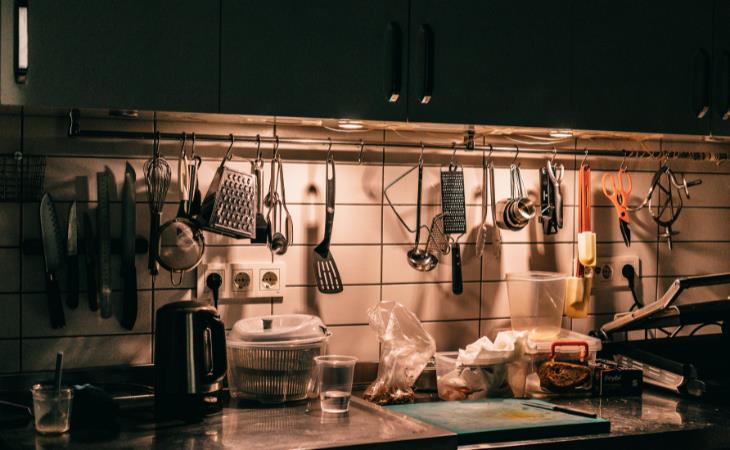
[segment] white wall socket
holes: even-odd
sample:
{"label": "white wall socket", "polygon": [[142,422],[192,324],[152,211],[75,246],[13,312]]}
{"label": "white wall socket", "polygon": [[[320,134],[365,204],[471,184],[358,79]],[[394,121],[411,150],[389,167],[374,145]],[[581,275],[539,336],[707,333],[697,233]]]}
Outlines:
{"label": "white wall socket", "polygon": [[642,273],[640,260],[638,256],[609,256],[603,257],[599,256],[594,271],[594,288],[598,289],[607,288],[628,288],[628,283],[622,274],[623,267],[628,264],[634,267],[635,273],[635,280],[638,281]]}

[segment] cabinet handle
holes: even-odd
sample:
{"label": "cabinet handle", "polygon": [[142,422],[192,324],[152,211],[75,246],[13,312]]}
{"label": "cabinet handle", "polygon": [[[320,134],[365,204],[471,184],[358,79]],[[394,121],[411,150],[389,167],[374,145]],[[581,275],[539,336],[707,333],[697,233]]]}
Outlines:
{"label": "cabinet handle", "polygon": [[730,53],[724,51],[723,58],[721,76],[721,86],[720,93],[723,97],[721,102],[722,112],[722,120],[724,121],[730,119]]}
{"label": "cabinet handle", "polygon": [[709,110],[709,55],[705,50],[701,49],[695,53],[693,60],[693,71],[694,75],[693,92],[693,114],[699,119],[704,118]]}
{"label": "cabinet handle", "polygon": [[17,84],[23,84],[27,81],[28,63],[28,4],[27,0],[17,0],[15,11],[15,27],[16,31],[15,38],[15,79]]}
{"label": "cabinet handle", "polygon": [[386,68],[385,85],[386,97],[389,103],[396,103],[400,97],[402,85],[402,34],[399,25],[394,22],[390,22],[386,29]]}
{"label": "cabinet handle", "polygon": [[433,92],[434,52],[434,39],[433,32],[430,26],[423,24],[420,29],[420,36],[423,47],[423,64],[423,79],[422,94],[420,97],[420,104],[427,104],[431,101]]}

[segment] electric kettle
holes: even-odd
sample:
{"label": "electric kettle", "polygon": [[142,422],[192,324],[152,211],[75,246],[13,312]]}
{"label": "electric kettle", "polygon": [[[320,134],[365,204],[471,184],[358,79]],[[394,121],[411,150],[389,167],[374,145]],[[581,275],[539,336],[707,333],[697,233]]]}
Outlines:
{"label": "electric kettle", "polygon": [[154,358],[155,372],[155,412],[158,417],[199,417],[222,409],[219,395],[222,381],[226,373],[226,356],[225,329],[216,309],[205,303],[194,301],[178,301],[159,308],[156,313]]}

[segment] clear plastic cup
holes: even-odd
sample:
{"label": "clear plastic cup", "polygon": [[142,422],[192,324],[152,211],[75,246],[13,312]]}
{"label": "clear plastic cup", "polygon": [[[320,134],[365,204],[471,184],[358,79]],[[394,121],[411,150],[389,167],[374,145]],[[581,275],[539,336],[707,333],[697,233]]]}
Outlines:
{"label": "clear plastic cup", "polygon": [[355,365],[357,361],[356,357],[341,355],[329,355],[325,356],[319,356],[314,358],[317,365],[318,373],[318,384],[321,410],[326,413],[344,413],[348,412],[352,390],[354,371]]}
{"label": "clear plastic cup", "polygon": [[558,335],[561,328],[565,297],[566,275],[550,272],[526,272],[524,273],[508,273],[506,276],[512,329],[516,331],[527,331],[530,339],[535,340],[548,340]]}
{"label": "clear plastic cup", "polygon": [[59,434],[67,432],[70,428],[70,419],[73,396],[73,390],[70,388],[62,388],[58,392],[54,386],[35,384],[31,389],[32,393],[36,432],[43,434]]}

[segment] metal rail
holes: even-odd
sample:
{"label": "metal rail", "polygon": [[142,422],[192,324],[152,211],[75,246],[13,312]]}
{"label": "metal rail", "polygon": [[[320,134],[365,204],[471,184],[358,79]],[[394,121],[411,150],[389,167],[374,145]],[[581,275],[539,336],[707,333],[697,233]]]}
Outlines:
{"label": "metal rail", "polygon": [[[651,158],[658,159],[666,157],[673,158],[707,160],[701,155],[713,155],[716,162],[730,160],[730,152],[675,152],[590,149],[562,149],[524,146],[516,144],[511,145],[473,144],[473,140],[463,143],[450,145],[423,141],[390,141],[386,142],[365,140],[321,138],[304,138],[251,135],[232,135],[195,133],[195,141],[231,142],[232,136],[236,143],[246,143],[284,146],[288,145],[301,146],[305,145],[328,146],[351,146],[361,150],[366,147],[386,147],[391,148],[478,152],[489,152],[515,155],[526,154],[581,156],[602,156],[628,158]],[[81,129],[79,123],[79,112],[73,109],[69,114],[68,136],[74,138],[117,139],[128,140],[159,140],[182,141],[184,133],[103,130],[95,130]]]}

